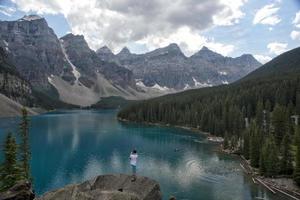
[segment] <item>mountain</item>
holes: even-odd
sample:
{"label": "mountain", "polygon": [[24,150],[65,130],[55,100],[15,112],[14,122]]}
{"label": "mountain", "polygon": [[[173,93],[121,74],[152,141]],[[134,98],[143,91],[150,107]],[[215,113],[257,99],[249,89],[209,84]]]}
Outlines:
{"label": "mountain", "polygon": [[[116,96],[120,96],[129,99],[149,98],[152,94],[148,94],[143,90],[138,89],[131,71],[113,62],[104,61],[96,52],[90,49],[83,36],[70,34],[58,39],[54,32],[48,25],[45,19],[36,15],[29,15],[15,21],[0,21],[0,47],[4,50],[19,76],[30,84],[32,91],[29,95],[48,107],[52,107],[51,102],[55,105],[64,105],[62,102],[69,104],[84,106],[89,106],[99,101],[101,97]],[[106,48],[106,53],[109,53]]]}
{"label": "mountain", "polygon": [[225,57],[208,49],[207,47],[203,47],[201,50],[190,57],[186,57],[179,48],[178,45],[173,43],[164,48],[160,48],[144,54],[132,54],[126,46],[117,54],[107,56],[107,47],[105,47],[106,51],[100,49],[97,51],[99,56],[104,60],[111,62],[115,62],[133,71],[133,73],[138,85],[143,85],[146,87],[151,87],[164,88],[165,91],[170,90],[177,91],[194,88],[204,87],[223,84],[227,84],[237,80],[259,67],[261,65],[251,54],[246,54],[236,58]]}
{"label": "mountain", "polygon": [[21,76],[32,84],[36,88],[44,89],[50,87],[47,78],[53,75],[61,76],[68,81],[74,79],[71,71],[72,69],[66,61],[59,41],[53,30],[48,25],[45,19],[35,15],[28,15],[16,21],[0,21],[0,45],[6,50]]}
{"label": "mountain", "polygon": [[88,106],[97,102],[103,97],[116,96],[122,97],[128,99],[139,99],[148,98],[152,95],[157,95],[154,93],[148,94],[144,91],[137,88],[133,76],[132,72],[128,69],[120,66],[114,62],[103,61],[100,56],[98,56],[96,52],[90,49],[83,36],[78,35],[68,34],[60,39],[62,45],[63,51],[66,56],[67,60],[73,69],[73,72],[76,78],[75,83],[72,85],[65,84],[62,80],[57,77],[51,77],[51,82],[57,89],[60,95],[60,98],[64,101],[83,106]]}
{"label": "mountain", "polygon": [[200,51],[190,57],[190,64],[195,71],[194,74],[198,75],[197,79],[204,80],[202,79],[208,78],[210,83],[214,85],[226,84],[231,83],[243,77],[252,71],[256,69],[261,65],[253,56],[249,54],[245,54],[237,58],[225,57],[208,49],[207,47],[203,47]]}

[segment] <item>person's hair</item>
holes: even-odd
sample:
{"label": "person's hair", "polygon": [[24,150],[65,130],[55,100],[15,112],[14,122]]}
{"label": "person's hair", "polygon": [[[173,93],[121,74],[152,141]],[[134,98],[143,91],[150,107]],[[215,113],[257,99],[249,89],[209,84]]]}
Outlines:
{"label": "person's hair", "polygon": [[134,149],[132,152],[135,154],[137,153],[137,150]]}

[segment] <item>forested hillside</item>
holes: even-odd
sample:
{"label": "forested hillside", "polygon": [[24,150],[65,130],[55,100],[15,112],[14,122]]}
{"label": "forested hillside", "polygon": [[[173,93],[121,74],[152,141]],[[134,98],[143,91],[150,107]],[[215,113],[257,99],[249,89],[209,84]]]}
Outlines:
{"label": "forested hillside", "polygon": [[[251,165],[260,169],[261,174],[268,176],[273,176],[279,174],[290,175],[294,172],[296,175],[300,175],[300,139],[295,133],[297,128],[291,116],[300,114],[300,48],[296,48],[279,56],[247,76],[243,79],[230,85],[186,91],[187,92],[169,95],[138,103],[127,107],[119,112],[118,117],[132,121],[158,123],[193,127],[212,134],[225,137],[224,147],[242,153],[245,157],[251,161]],[[295,151],[297,147],[299,150]]]}

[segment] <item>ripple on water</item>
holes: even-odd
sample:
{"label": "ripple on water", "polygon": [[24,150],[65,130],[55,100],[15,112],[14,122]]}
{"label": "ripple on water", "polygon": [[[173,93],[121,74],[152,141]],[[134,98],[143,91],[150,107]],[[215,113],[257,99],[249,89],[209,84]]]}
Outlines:
{"label": "ripple on water", "polygon": [[[201,164],[201,160],[197,159],[190,159],[185,161],[185,168],[187,169],[186,174],[186,176],[193,177],[197,183],[198,182],[205,181],[211,183],[220,184],[224,183],[226,178],[223,174],[221,175],[216,173],[212,173],[210,169],[205,169]],[[211,170],[214,171],[216,170]]]}

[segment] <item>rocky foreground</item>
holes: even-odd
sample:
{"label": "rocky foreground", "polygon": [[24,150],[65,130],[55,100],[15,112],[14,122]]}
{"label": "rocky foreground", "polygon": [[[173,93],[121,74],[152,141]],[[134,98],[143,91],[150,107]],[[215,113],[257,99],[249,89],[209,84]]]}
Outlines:
{"label": "rocky foreground", "polygon": [[[128,175],[120,174],[114,174],[112,175],[102,175],[90,180],[86,181],[82,183],[69,185],[57,190],[46,193],[42,196],[35,198],[35,200],[101,200],[161,200],[162,196],[159,184],[155,181],[146,177],[138,176],[134,182],[131,181],[132,177]],[[0,200],[16,200],[23,199],[30,200],[34,199],[34,195],[30,192],[31,190],[28,186],[24,187],[18,186],[11,189],[5,193],[0,194]],[[24,191],[15,190],[18,188]]]}

